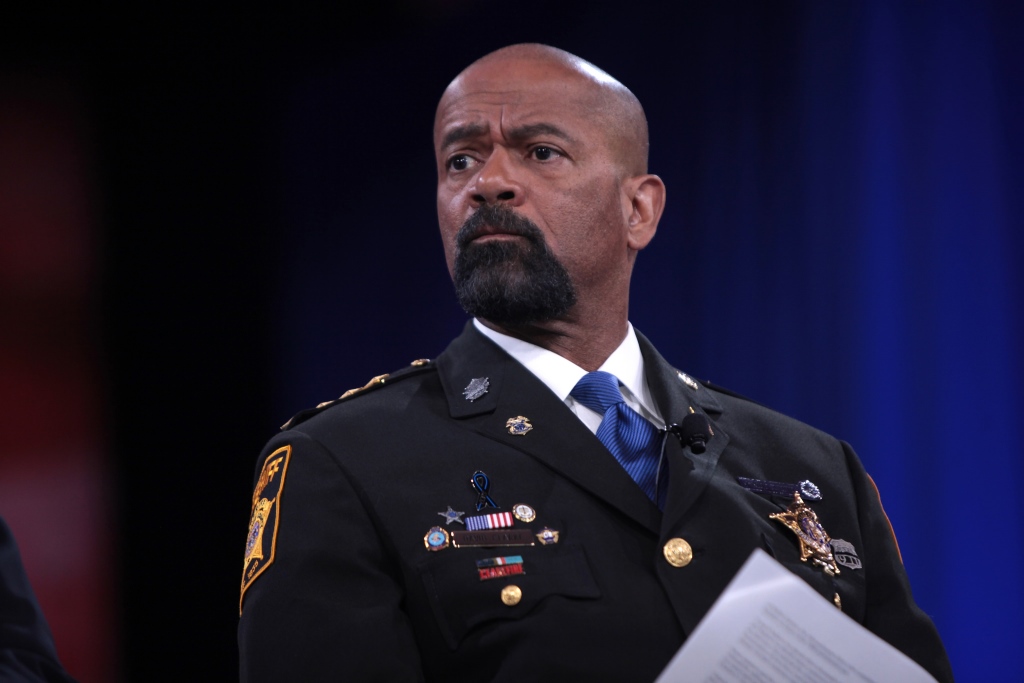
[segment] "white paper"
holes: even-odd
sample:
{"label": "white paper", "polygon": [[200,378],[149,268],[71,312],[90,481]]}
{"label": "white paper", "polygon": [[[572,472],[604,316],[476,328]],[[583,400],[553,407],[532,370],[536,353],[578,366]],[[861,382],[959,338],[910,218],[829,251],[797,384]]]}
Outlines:
{"label": "white paper", "polygon": [[861,683],[867,682],[934,683],[935,679],[916,663],[845,615],[805,583],[760,549],[756,549],[708,613],[659,677],[655,683],[703,682],[710,683]]}

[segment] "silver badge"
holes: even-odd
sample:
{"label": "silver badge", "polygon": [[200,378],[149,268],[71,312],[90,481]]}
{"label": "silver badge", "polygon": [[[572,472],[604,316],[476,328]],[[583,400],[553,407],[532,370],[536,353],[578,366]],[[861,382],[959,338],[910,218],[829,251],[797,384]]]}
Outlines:
{"label": "silver badge", "polygon": [[455,511],[449,504],[446,511],[436,513],[440,516],[444,517],[446,526],[451,524],[452,522],[456,522],[465,525],[465,523],[462,518],[466,513],[461,511]]}
{"label": "silver badge", "polygon": [[473,378],[466,387],[463,392],[465,398],[471,402],[481,397],[487,393],[489,388],[489,379],[485,377],[481,378]]}
{"label": "silver badge", "polygon": [[677,374],[680,380],[690,388],[695,391],[699,389],[699,384],[694,380],[690,377],[684,373],[677,371]]}
{"label": "silver badge", "polygon": [[852,544],[842,539],[832,539],[830,542],[836,562],[850,569],[858,569],[862,568],[862,564]]}

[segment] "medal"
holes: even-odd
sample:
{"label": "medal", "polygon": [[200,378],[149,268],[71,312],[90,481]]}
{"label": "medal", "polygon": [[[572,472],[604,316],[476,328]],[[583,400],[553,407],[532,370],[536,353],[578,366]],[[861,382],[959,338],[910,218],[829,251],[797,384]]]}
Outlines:
{"label": "medal", "polygon": [[813,564],[822,568],[830,577],[840,573],[835,561],[830,544],[830,538],[818,520],[816,513],[804,503],[799,493],[793,492],[793,501],[784,512],[770,514],[769,517],[783,524],[797,536],[800,544],[801,560],[805,562],[810,558]]}
{"label": "medal", "polygon": [[424,545],[428,551],[438,551],[447,548],[449,544],[449,535],[447,531],[438,526],[430,528],[424,538]]}
{"label": "medal", "polygon": [[513,506],[512,513],[516,519],[525,523],[533,522],[536,517],[536,510],[527,504],[517,504]]}

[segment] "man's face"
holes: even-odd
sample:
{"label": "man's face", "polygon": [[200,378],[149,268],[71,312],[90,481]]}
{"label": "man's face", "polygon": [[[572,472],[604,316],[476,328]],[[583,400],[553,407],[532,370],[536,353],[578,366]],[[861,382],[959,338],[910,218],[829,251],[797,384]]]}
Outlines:
{"label": "man's face", "polygon": [[434,134],[438,171],[438,217],[449,269],[453,276],[460,302],[470,313],[497,323],[525,324],[563,317],[581,297],[599,297],[609,282],[628,278],[630,262],[625,229],[628,213],[621,192],[622,169],[612,149],[599,112],[601,99],[594,83],[556,63],[523,59],[501,59],[474,65],[449,88],[439,105]]}

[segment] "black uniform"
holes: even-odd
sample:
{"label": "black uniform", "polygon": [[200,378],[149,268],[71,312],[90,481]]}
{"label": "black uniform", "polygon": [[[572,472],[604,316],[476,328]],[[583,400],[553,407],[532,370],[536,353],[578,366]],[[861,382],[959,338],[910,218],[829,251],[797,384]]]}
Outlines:
{"label": "black uniform", "polygon": [[0,681],[26,683],[75,683],[58,661],[51,633],[37,602],[24,570],[15,541],[6,523],[0,518]]}
{"label": "black uniform", "polygon": [[[239,635],[242,681],[533,681],[538,680],[653,681],[754,549],[763,548],[831,602],[839,595],[844,612],[922,664],[942,681],[953,678],[933,622],[915,605],[894,540],[874,487],[851,448],[828,435],[741,398],[696,383],[673,368],[638,334],[651,393],[667,423],[678,422],[692,410],[709,417],[713,435],[699,456],[673,438],[667,441],[668,500],[662,513],[572,411],[530,372],[470,325],[435,362],[408,368],[350,397],[298,418],[269,444],[259,461],[243,583]],[[801,560],[797,536],[768,514],[783,511],[792,499],[743,489],[736,477],[783,482],[813,481],[822,499],[810,504],[827,533],[849,544],[861,568],[842,567],[835,577]],[[454,547],[470,515],[509,511],[521,503],[536,513],[531,522],[513,518],[508,539],[536,538],[534,546]],[[663,547],[682,538],[692,550],[692,560],[680,567],[667,562]],[[481,493],[469,483],[476,472],[485,472],[494,508],[475,509]],[[487,392],[470,401],[465,390],[472,380],[486,379]],[[485,569],[502,562],[517,565],[515,571]]]}

